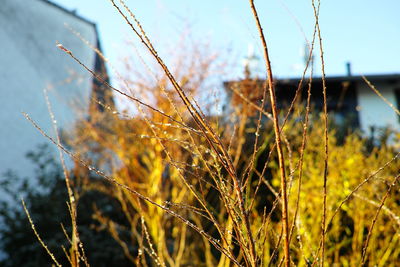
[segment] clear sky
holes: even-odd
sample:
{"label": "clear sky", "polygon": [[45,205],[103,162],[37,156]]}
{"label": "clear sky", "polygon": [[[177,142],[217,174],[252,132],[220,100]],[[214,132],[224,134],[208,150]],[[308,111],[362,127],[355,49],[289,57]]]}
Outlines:
{"label": "clear sky", "polygon": [[[327,75],[346,75],[346,61],[351,61],[353,74],[369,74],[400,73],[400,0],[321,0],[320,21],[325,57]],[[200,1],[190,0],[125,0],[139,19],[157,47],[161,48],[166,44],[170,45],[189,24],[195,38],[206,40],[215,48],[226,54],[230,53],[238,58],[237,64],[240,68],[240,60],[246,55],[249,44],[254,45],[257,54],[261,56],[260,42],[247,0],[204,0]],[[309,40],[312,35],[314,19],[310,0],[255,0],[269,45],[274,74],[281,78],[298,76],[301,72],[302,61],[301,51],[305,43],[301,27]],[[98,24],[103,49],[114,65],[119,66],[119,60],[127,53],[124,41],[136,39],[114,9],[108,0],[51,0],[69,9],[76,9],[78,14]],[[160,49],[163,56],[164,50]]]}

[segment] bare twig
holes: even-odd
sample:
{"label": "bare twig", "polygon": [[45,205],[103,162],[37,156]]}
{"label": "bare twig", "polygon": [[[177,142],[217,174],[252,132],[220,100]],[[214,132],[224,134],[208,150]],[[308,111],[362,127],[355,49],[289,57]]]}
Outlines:
{"label": "bare twig", "polygon": [[[79,234],[77,227],[77,209],[76,198],[71,187],[71,183],[68,169],[67,169],[63,153],[61,149],[57,146],[59,152],[59,156],[61,163],[62,168],[67,189],[69,202],[69,207],[72,225],[72,233],[71,244],[72,248],[70,254],[71,266],[79,266],[80,259],[79,246],[80,241]],[[58,130],[56,118],[55,118],[49,98],[47,93],[47,89],[43,89],[45,100],[52,123],[53,129],[55,133],[57,142],[60,146],[61,142]]]}
{"label": "bare twig", "polygon": [[[283,235],[284,242],[285,264],[286,267],[290,266],[289,236],[288,209],[287,190],[285,169],[284,162],[284,157],[281,144],[281,138],[279,125],[278,112],[276,103],[276,99],[274,87],[272,71],[268,51],[267,44],[254,2],[254,0],[249,0],[251,9],[253,13],[260,36],[261,41],[263,45],[264,58],[267,71],[267,76],[270,98],[272,109],[273,120],[274,124],[275,140],[278,157],[280,172],[281,180],[282,202],[282,213]],[[264,85],[267,86],[267,83]]]}
{"label": "bare twig", "polygon": [[[206,140],[210,146],[215,152],[220,162],[234,182],[234,187],[243,221],[244,221],[250,254],[250,260],[254,266],[256,263],[256,258],[254,240],[251,230],[249,217],[246,211],[243,195],[241,189],[240,182],[236,174],[236,171],[230,158],[228,153],[219,137],[211,127],[202,115],[201,110],[197,109],[195,105],[190,100],[167,66],[155,50],[140,24],[138,25],[139,29],[138,31],[128,18],[116,4],[114,0],[109,0],[125,21],[131,28],[157,62],[164,72],[173,86],[173,87],[193,119],[203,133]],[[128,12],[132,15],[132,12]]]}
{"label": "bare twig", "polygon": [[55,145],[61,149],[69,156],[81,164],[82,166],[95,173],[106,180],[124,190],[132,194],[140,199],[149,203],[163,210],[170,215],[178,219],[193,229],[201,235],[205,237],[214,247],[230,259],[234,263],[239,266],[242,266],[236,259],[232,257],[230,251],[227,250],[220,245],[219,241],[214,238],[207,233],[202,229],[183,217],[182,215],[178,214],[170,209],[164,205],[160,204],[148,197],[141,194],[137,191],[124,184],[121,183],[115,178],[106,174],[88,163],[81,158],[71,152],[43,131],[43,129],[33,121],[33,120],[27,113],[23,113],[26,119],[45,137]]}
{"label": "bare twig", "polygon": [[318,8],[315,4],[315,0],[312,0],[312,4],[314,12],[315,22],[317,28],[319,44],[320,51],[321,65],[322,76],[323,94],[323,101],[324,135],[324,150],[325,150],[323,178],[323,207],[321,225],[322,248],[321,255],[321,266],[324,267],[325,249],[325,230],[326,226],[327,194],[327,187],[328,165],[328,158],[329,154],[328,147],[328,121],[327,100],[326,89],[325,68],[324,55],[322,41],[321,32],[319,22],[319,14],[320,0],[318,0]]}
{"label": "bare twig", "polygon": [[383,207],[385,202],[389,195],[392,189],[396,184],[400,177],[400,175],[399,175],[395,177],[390,185],[381,201],[379,206],[373,219],[366,238],[362,251],[361,264],[360,266],[364,266],[366,258],[366,255],[370,239],[373,230],[378,217]]}
{"label": "bare twig", "polygon": [[49,256],[50,256],[52,260],[56,265],[56,266],[61,267],[61,266],[58,262],[53,254],[49,249],[42,239],[37,231],[33,221],[31,218],[30,214],[23,199],[21,199],[21,200],[23,207],[24,210],[27,216],[32,229],[35,235],[39,242],[46,251]]}
{"label": "bare twig", "polygon": [[362,76],[363,80],[367,83],[368,87],[372,89],[389,107],[396,112],[396,114],[400,116],[400,112],[390,101],[386,99],[372,83],[364,76]]}

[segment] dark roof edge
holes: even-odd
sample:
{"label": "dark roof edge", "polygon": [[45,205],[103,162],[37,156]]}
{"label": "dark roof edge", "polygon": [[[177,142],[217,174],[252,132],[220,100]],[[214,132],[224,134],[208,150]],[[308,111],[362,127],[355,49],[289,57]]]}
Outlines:
{"label": "dark roof edge", "polygon": [[[111,106],[114,106],[114,99],[112,98],[112,94],[113,90],[108,86],[104,84],[110,84],[110,80],[106,64],[97,51],[96,50],[95,56],[94,71],[105,81],[102,82],[93,75],[92,82],[93,86],[92,87],[92,94],[95,94],[94,97],[102,102]],[[96,24],[95,26],[96,40],[96,46],[97,50],[103,53],[100,39],[100,35]],[[100,110],[104,110],[104,106],[99,106]]]}
{"label": "dark roof edge", "polygon": [[73,16],[87,23],[92,25],[92,26],[96,27],[96,23],[93,22],[88,19],[85,18],[77,14],[73,11],[69,10],[64,7],[49,0],[39,0],[43,2],[44,2],[61,10],[68,14]]}
{"label": "dark roof edge", "polygon": [[[363,75],[341,76],[325,76],[326,81],[331,82],[359,81],[363,81],[363,77],[372,82],[375,81],[391,81],[395,80],[400,81],[400,73],[394,73],[390,74],[379,74]],[[296,84],[300,81],[301,77],[291,78],[283,78],[275,77],[274,80],[276,83],[283,84]],[[228,86],[235,83],[244,81],[243,80],[239,80],[227,81],[223,82],[224,86]],[[313,82],[319,81],[323,80],[321,76],[313,77]],[[264,83],[264,79],[257,79],[256,81],[260,83]],[[305,80],[309,79],[305,76]]]}
{"label": "dark roof edge", "polygon": [[[324,78],[328,81],[362,81],[364,76],[367,80],[373,81],[386,80],[391,80],[395,79],[396,80],[400,80],[400,73],[394,73],[392,74],[375,74],[367,75],[369,74],[363,75],[342,76],[327,76]],[[288,83],[293,82],[297,82],[301,79],[299,78],[277,78],[276,80],[279,82]],[[318,77],[313,77],[313,80],[320,80],[323,78],[320,76]]]}

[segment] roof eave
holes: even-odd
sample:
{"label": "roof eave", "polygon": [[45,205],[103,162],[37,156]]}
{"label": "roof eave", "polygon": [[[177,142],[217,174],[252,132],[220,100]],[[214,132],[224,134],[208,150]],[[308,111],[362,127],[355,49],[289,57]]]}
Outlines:
{"label": "roof eave", "polygon": [[94,27],[96,27],[96,23],[93,22],[88,19],[81,16],[77,14],[76,13],[76,12],[69,10],[49,0],[40,0],[52,6],[57,8],[62,11],[79,19],[86,23],[87,23],[93,26]]}

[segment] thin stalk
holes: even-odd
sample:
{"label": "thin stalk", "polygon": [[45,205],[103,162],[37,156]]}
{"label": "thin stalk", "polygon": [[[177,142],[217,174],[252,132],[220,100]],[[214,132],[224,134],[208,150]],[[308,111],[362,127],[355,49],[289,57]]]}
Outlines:
{"label": "thin stalk", "polygon": [[[399,151],[396,155],[379,168],[366,177],[363,181],[354,188],[352,190],[340,203],[333,213],[328,222],[325,230],[325,234],[327,232],[327,228],[331,225],[334,219],[341,209],[342,209],[343,205],[351,199],[353,195],[357,193],[360,189],[362,187],[370,181],[375,177],[381,172],[398,159],[400,155]],[[319,246],[316,253],[317,255],[320,251],[322,246],[322,238],[319,243]],[[311,266],[315,266],[317,258],[316,256]]]}
{"label": "thin stalk", "polygon": [[312,0],[312,4],[314,12],[315,20],[315,24],[317,28],[319,44],[320,49],[321,67],[322,74],[323,96],[323,111],[324,117],[323,115],[324,123],[324,149],[325,154],[324,161],[323,184],[323,211],[321,225],[322,251],[321,252],[321,266],[324,267],[325,247],[326,223],[327,189],[328,162],[329,153],[328,148],[328,123],[327,100],[326,90],[325,67],[321,33],[319,23],[319,14],[320,0],[318,0],[318,7],[316,7],[314,0]]}
{"label": "thin stalk", "polygon": [[204,134],[204,136],[212,149],[215,151],[222,165],[226,169],[233,181],[235,190],[239,203],[240,212],[244,222],[247,236],[251,263],[254,267],[256,264],[255,242],[251,231],[249,215],[246,211],[244,201],[243,194],[241,190],[240,182],[236,174],[236,171],[230,158],[219,137],[210,126],[201,113],[188,98],[185,92],[176,80],[174,76],[154,48],[144,31],[141,25],[139,26],[140,32],[133,25],[128,18],[116,4],[114,0],[109,0],[118,12],[139,38],[143,44],[154,58],[165,73],[180,98],[197,125]]}
{"label": "thin stalk", "polygon": [[59,264],[54,255],[49,249],[42,239],[37,231],[33,221],[28,210],[24,201],[22,197],[21,199],[21,203],[22,203],[25,214],[26,214],[32,229],[35,235],[39,242],[45,250],[57,267],[61,267],[63,265]]}
{"label": "thin stalk", "polygon": [[312,59],[315,41],[316,33],[316,25],[314,29],[313,37],[306,66],[303,73],[303,78],[305,75],[307,70],[310,63],[311,63],[311,68],[310,75],[308,83],[307,97],[305,114],[303,128],[302,138],[302,142],[300,150],[300,156],[298,164],[299,164],[299,174],[298,183],[297,198],[295,206],[295,211],[294,213],[292,226],[290,232],[290,236],[290,241],[293,233],[297,218],[299,208],[301,188],[302,183],[303,171],[303,162],[305,151],[307,144],[307,133],[309,124],[309,120],[311,101],[311,91],[313,75],[313,59]]}
{"label": "thin stalk", "polygon": [[389,186],[389,187],[381,201],[381,202],[372,221],[371,225],[368,232],[366,240],[363,247],[362,252],[361,262],[360,266],[365,266],[366,256],[367,251],[369,243],[372,233],[373,230],[379,215],[384,205],[386,200],[389,196],[390,193],[392,189],[396,184],[400,177],[400,175],[399,175],[395,177],[393,181]]}
{"label": "thin stalk", "polygon": [[60,144],[53,138],[48,135],[28,114],[23,112],[24,117],[46,138],[52,143],[64,151],[70,157],[75,160],[88,170],[93,172],[113,184],[144,201],[157,207],[161,209],[170,215],[176,218],[190,227],[201,235],[205,237],[215,248],[229,258],[232,262],[238,266],[242,265],[234,258],[230,254],[225,248],[221,247],[218,241],[202,229],[197,226],[190,221],[186,219],[181,215],[173,211],[166,206],[157,202],[149,197],[143,195],[137,191],[122,183],[118,181],[118,177],[109,176],[105,172],[98,169],[91,165],[87,162],[75,154],[71,152],[66,148]]}
{"label": "thin stalk", "polygon": [[[256,8],[254,4],[254,0],[249,0],[251,9],[252,10],[263,46],[264,56],[267,72],[268,85],[269,89],[272,111],[274,127],[276,148],[277,149],[280,172],[281,180],[282,202],[282,215],[283,231],[285,262],[285,266],[290,267],[289,237],[288,209],[287,189],[286,180],[286,176],[284,164],[284,157],[282,149],[277,107],[273,79],[272,71],[270,62],[269,57],[267,45],[263,31],[257,12]],[[267,83],[264,85],[267,86]]]}
{"label": "thin stalk", "polygon": [[[79,244],[81,244],[77,225],[77,208],[76,197],[71,187],[71,180],[69,175],[69,171],[67,169],[64,157],[62,150],[58,147],[59,156],[61,164],[63,171],[65,181],[68,194],[69,204],[69,209],[71,218],[72,226],[72,233],[70,254],[69,257],[71,261],[71,266],[80,266],[80,261]],[[61,144],[61,141],[58,128],[56,119],[54,114],[52,108],[47,92],[47,89],[44,89],[44,95],[49,114],[52,122],[53,129],[55,133],[56,139],[58,144]]]}

